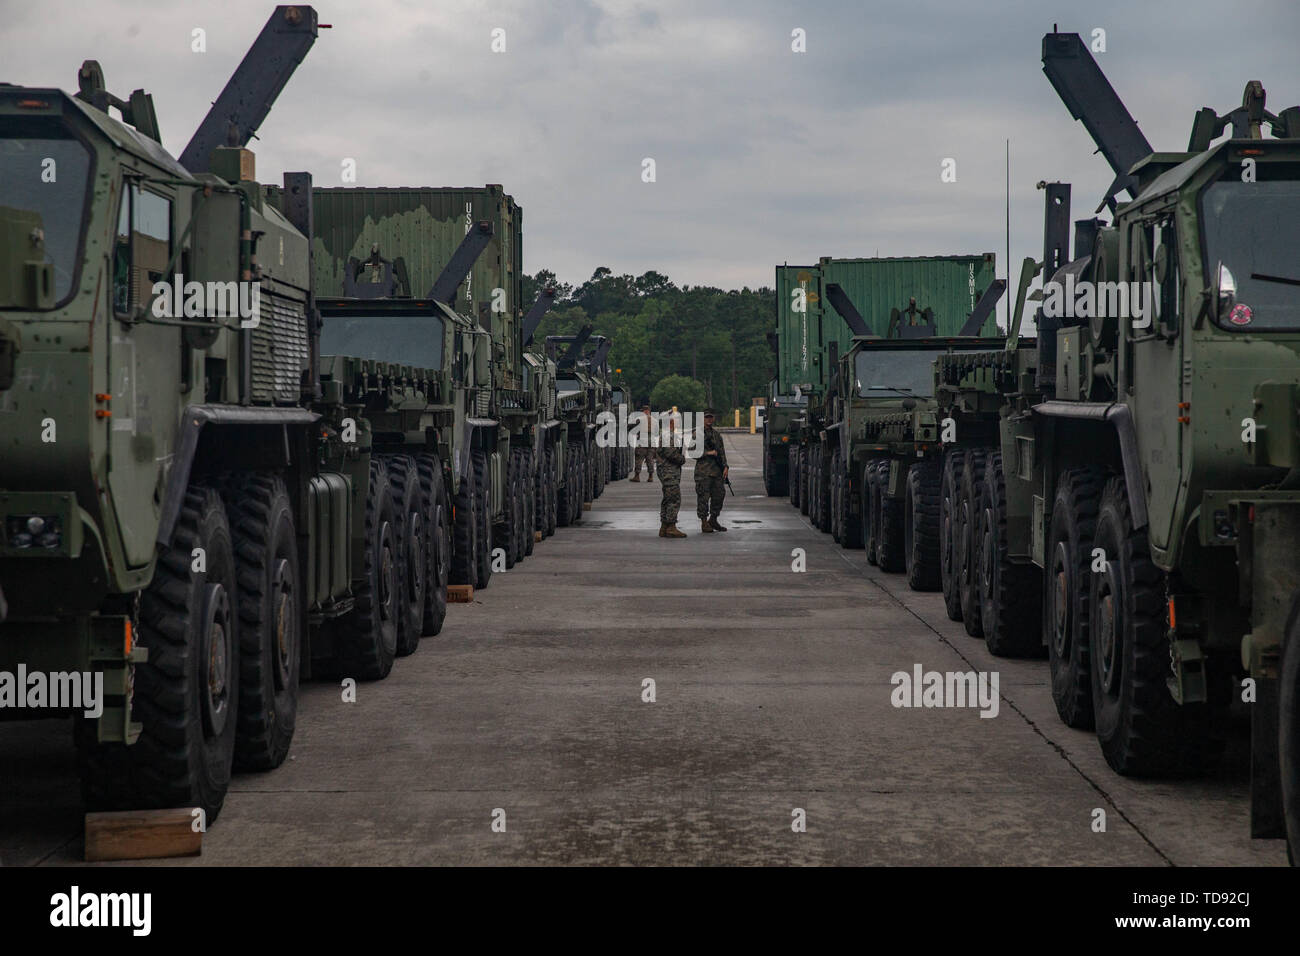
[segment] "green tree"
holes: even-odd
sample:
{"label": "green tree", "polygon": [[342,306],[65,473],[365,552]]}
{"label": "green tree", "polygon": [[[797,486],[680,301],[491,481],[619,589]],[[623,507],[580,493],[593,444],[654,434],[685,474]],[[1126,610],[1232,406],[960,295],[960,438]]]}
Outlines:
{"label": "green tree", "polygon": [[650,402],[654,410],[666,410],[676,406],[680,411],[702,412],[705,406],[705,388],[700,382],[682,375],[669,375],[658,382],[651,391]]}

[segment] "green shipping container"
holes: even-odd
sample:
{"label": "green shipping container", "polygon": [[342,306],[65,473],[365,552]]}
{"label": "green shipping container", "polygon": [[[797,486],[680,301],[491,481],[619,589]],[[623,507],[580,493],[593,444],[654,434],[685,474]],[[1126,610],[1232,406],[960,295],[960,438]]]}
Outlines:
{"label": "green shipping container", "polygon": [[803,394],[818,393],[824,382],[821,340],[820,302],[816,266],[777,265],[775,281],[778,339],[777,344],[777,395],[793,395],[797,386]]}
{"label": "green shipping container", "polygon": [[[508,373],[505,387],[515,387],[522,374],[522,348],[519,332],[522,314],[531,303],[522,303],[522,210],[499,184],[480,187],[318,187],[313,190],[313,271],[316,295],[325,297],[342,296],[348,259],[367,260],[377,244],[379,256],[403,267],[411,297],[424,297],[474,222],[491,221],[494,237],[458,290],[453,308],[489,329],[503,356]],[[278,187],[266,187],[267,199],[278,205]]]}
{"label": "green shipping container", "polygon": [[825,256],[814,266],[776,266],[778,352],[777,375],[779,393],[792,394],[796,385],[803,394],[823,395],[829,364],[829,344],[837,341],[841,355],[851,346],[852,332],[824,296],[825,284],[836,283],[843,288],[876,335],[887,333],[891,309],[905,310],[915,297],[918,309],[932,308],[938,335],[957,335],[981,295],[997,276],[994,253],[955,256],[839,259]]}

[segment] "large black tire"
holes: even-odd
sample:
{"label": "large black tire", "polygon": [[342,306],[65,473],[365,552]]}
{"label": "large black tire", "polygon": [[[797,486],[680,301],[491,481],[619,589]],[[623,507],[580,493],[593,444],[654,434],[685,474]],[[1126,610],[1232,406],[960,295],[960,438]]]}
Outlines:
{"label": "large black tire", "polygon": [[424,522],[427,529],[425,601],[422,632],[425,637],[439,635],[445,620],[447,605],[447,588],[451,557],[450,516],[440,458],[432,455],[421,455],[416,458],[424,511]]}
{"label": "large black tire", "polygon": [[801,514],[810,516],[811,508],[811,489],[812,485],[811,474],[812,445],[801,446],[800,453],[800,462],[799,479],[800,483],[799,498],[799,508]]}
{"label": "large black tire", "polygon": [[1061,720],[1072,728],[1093,729],[1088,617],[1090,608],[1091,554],[1101,493],[1107,476],[1100,468],[1088,467],[1066,470],[1058,479],[1045,552],[1047,566],[1044,573],[1042,630],[1047,639],[1052,696]]}
{"label": "large black tire", "polygon": [[1090,575],[1089,629],[1091,640],[1090,666],[1096,735],[1108,764],[1121,775],[1159,776],[1197,770],[1216,760],[1224,741],[1216,735],[1207,703],[1177,705],[1169,691],[1170,657],[1165,608],[1165,578],[1151,560],[1145,531],[1134,530],[1124,480],[1114,476],[1104,485],[1093,544],[1105,551],[1105,570]]}
{"label": "large black tire", "polygon": [[287,757],[295,729],[304,622],[297,545],[292,506],[284,482],[278,475],[245,475],[224,485],[223,492],[233,540],[237,574],[240,645],[239,695],[234,765],[237,769],[263,771],[278,767]]}
{"label": "large black tire", "polygon": [[424,616],[428,569],[428,545],[424,514],[425,506],[419,483],[419,473],[414,459],[407,456],[396,455],[385,458],[393,497],[398,546],[398,572],[401,579],[401,600],[398,608],[396,657],[408,656],[417,650],[424,627]]}
{"label": "large black tire", "polygon": [[501,549],[504,553],[506,570],[513,569],[521,553],[520,530],[521,515],[520,510],[518,474],[518,457],[515,449],[510,449],[505,459],[506,470],[504,490],[503,522],[493,526],[493,549]]}
{"label": "large black tire", "polygon": [[335,667],[338,676],[360,680],[384,679],[391,672],[397,648],[398,620],[403,600],[399,557],[400,538],[389,478],[383,460],[371,459],[364,510],[365,549],[361,576],[353,581],[354,608],[338,621],[334,639]]}
{"label": "large black tire", "polygon": [[945,455],[940,490],[939,532],[940,538],[940,576],[946,612],[950,620],[960,622],[962,617],[960,581],[962,549],[965,545],[962,535],[960,495],[966,456],[964,450],[953,450]]}
{"label": "large black tire", "polygon": [[913,463],[908,471],[904,507],[904,543],[905,571],[908,587],[915,591],[937,591],[942,584],[940,566],[940,491],[942,480],[941,463],[933,458]]}
{"label": "large black tire", "polygon": [[864,548],[863,525],[860,519],[853,515],[852,504],[855,494],[847,466],[842,462],[837,476],[840,484],[840,508],[838,515],[840,526],[840,542],[842,547],[849,550],[857,550]]}
{"label": "large black tire", "polygon": [[958,529],[958,583],[963,626],[971,637],[983,638],[983,625],[978,592],[978,542],[982,539],[978,520],[981,508],[986,449],[976,448],[967,450],[958,501],[959,510]]}
{"label": "large black tire", "polygon": [[555,446],[549,442],[545,445],[545,457],[546,461],[544,477],[546,488],[545,494],[547,503],[546,524],[545,534],[549,537],[554,534],[557,526],[558,499],[559,493],[555,459]]}
{"label": "large black tire", "polygon": [[537,530],[536,483],[537,472],[533,451],[527,448],[521,454],[523,472],[521,478],[521,491],[524,513],[523,531],[524,535],[524,549],[523,556],[530,556],[534,551]]}
{"label": "large black tire", "polygon": [[585,447],[579,443],[575,443],[572,447],[574,451],[574,482],[573,487],[577,490],[574,498],[575,510],[574,521],[580,521],[585,507],[589,502],[587,495],[589,463]]}
{"label": "large black tire", "polygon": [[796,508],[800,507],[800,450],[798,445],[792,444],[789,449],[788,473],[789,477],[788,484],[789,498],[791,506]]}
{"label": "large black tire", "polygon": [[[169,544],[159,554],[153,579],[141,598],[136,642],[148,650],[148,662],[134,666],[133,716],[143,727],[135,745],[97,743],[95,722],[77,716],[76,733],[84,800],[90,810],[115,810],[179,807],[201,807],[209,825],[218,818],[230,781],[237,730],[240,666],[240,643],[236,569],[231,533],[220,495],[213,488],[191,487],[186,495]],[[203,548],[205,571],[192,571],[195,548]]]}
{"label": "large black tire", "polygon": [[838,544],[841,539],[841,487],[839,478],[840,474],[840,456],[838,448],[832,455],[828,480],[829,530],[833,541]]}
{"label": "large black tire", "polygon": [[481,501],[476,482],[476,471],[472,464],[461,479],[454,501],[452,529],[452,557],[448,582],[458,585],[472,585],[476,582],[480,551],[485,545],[478,536],[481,523],[479,511]]}
{"label": "large black tire", "polygon": [[1279,762],[1283,807],[1289,859],[1293,866],[1300,862],[1300,596],[1296,596],[1285,633],[1279,671]]}
{"label": "large black tire", "polygon": [[511,536],[514,546],[514,563],[517,564],[523,560],[525,549],[525,531],[526,509],[524,491],[524,477],[522,455],[519,450],[512,450],[510,456],[513,461],[513,479],[510,484],[510,513],[512,520]]}
{"label": "large black tire", "polygon": [[881,570],[891,573],[900,573],[904,571],[904,499],[889,497],[888,490],[891,461],[883,460],[878,467],[877,480],[879,485],[880,523],[877,539],[877,563]]}
{"label": "large black tire", "polygon": [[986,644],[990,652],[996,656],[1022,657],[1042,656],[1041,572],[1031,564],[1013,562],[1009,552],[1005,482],[1001,450],[995,450],[987,458],[982,492],[980,554],[978,582],[981,620]]}
{"label": "large black tire", "polygon": [[574,443],[567,443],[565,451],[563,486],[558,489],[557,504],[557,527],[567,527],[576,521],[581,512],[580,495],[577,476],[576,459],[578,446]]}
{"label": "large black tire", "polygon": [[880,487],[878,482],[879,460],[872,460],[866,463],[864,470],[862,497],[863,496],[865,545],[868,563],[872,565],[878,565],[880,522]]}
{"label": "large black tire", "polygon": [[479,532],[480,540],[483,544],[479,551],[474,583],[476,589],[484,589],[489,585],[492,574],[492,547],[494,523],[491,508],[491,482],[489,458],[486,451],[479,449],[472,453],[471,461],[475,474],[476,488],[479,500]]}

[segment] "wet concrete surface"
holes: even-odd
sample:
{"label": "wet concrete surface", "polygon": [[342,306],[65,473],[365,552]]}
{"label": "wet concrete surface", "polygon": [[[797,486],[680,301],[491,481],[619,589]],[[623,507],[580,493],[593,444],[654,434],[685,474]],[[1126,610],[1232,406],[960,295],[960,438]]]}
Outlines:
{"label": "wet concrete surface", "polygon": [[[700,535],[690,472],[683,479],[682,541],[657,538],[659,483],[611,484],[577,526],[560,530],[466,605],[451,605],[443,634],[428,639],[383,682],[359,685],[356,703],[346,703],[333,682],[304,685],[292,758],[276,772],[236,776],[220,819],[206,836],[202,857],[181,864],[745,864],[1284,865],[1283,844],[1249,839],[1245,740],[1239,733],[1221,770],[1204,779],[1151,782],[1120,778],[1107,768],[1093,735],[1062,726],[1051,702],[1046,661],[999,660],[945,616],[940,595],[915,593],[816,530],[786,500],[762,494],[759,440],[731,433],[727,438],[735,491],[721,515],[727,534]],[[82,854],[74,755],[66,721],[0,725],[0,861],[9,864],[76,863]],[[998,715],[984,719],[977,708],[894,708],[891,674],[924,670],[998,672]],[[796,547],[806,552],[806,572],[791,571]],[[643,701],[645,680],[654,680],[655,702]],[[1105,832],[1093,830],[1098,810],[1105,811]],[[807,832],[791,829],[801,809]]]}

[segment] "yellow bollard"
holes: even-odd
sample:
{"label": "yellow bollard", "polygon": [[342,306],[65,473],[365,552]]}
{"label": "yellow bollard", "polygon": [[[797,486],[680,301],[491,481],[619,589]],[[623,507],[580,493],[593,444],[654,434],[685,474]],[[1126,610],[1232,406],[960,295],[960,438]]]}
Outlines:
{"label": "yellow bollard", "polygon": [[749,409],[749,434],[756,434],[756,406],[751,405]]}
{"label": "yellow bollard", "polygon": [[740,416],[738,408],[734,410],[735,418],[734,427],[739,428],[740,426]]}

